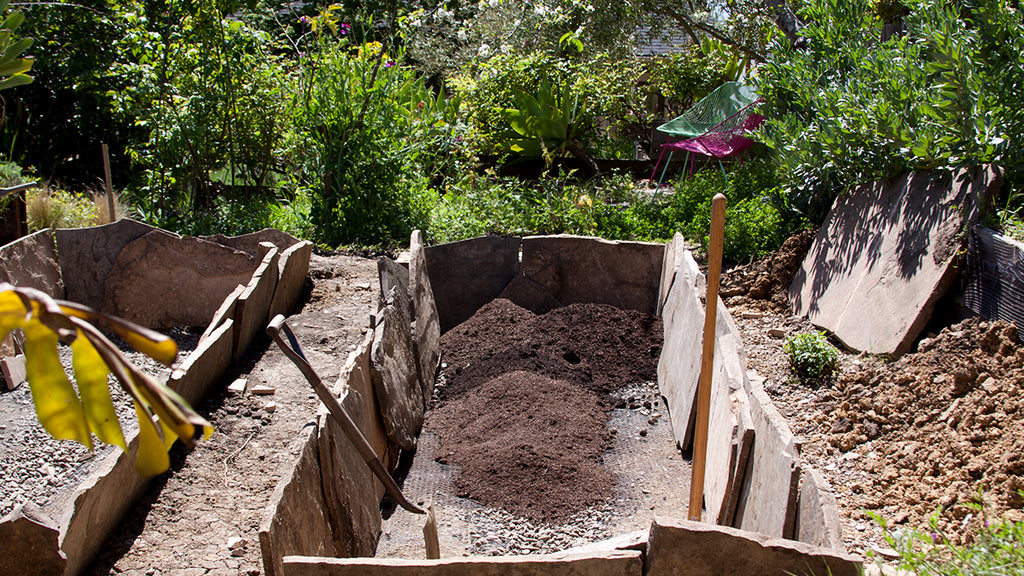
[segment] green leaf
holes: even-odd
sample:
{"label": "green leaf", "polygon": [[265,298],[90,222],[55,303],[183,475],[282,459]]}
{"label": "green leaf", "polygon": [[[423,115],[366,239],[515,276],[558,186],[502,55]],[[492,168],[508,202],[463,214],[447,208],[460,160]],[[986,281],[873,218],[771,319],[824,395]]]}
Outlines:
{"label": "green leaf", "polygon": [[128,449],[111,399],[108,381],[109,370],[101,357],[87,337],[80,330],[71,346],[73,354],[73,367],[87,422],[93,433],[104,443],[117,445],[123,449]]}
{"label": "green leaf", "polygon": [[25,352],[27,377],[35,406],[38,419],[45,430],[55,438],[76,440],[92,450],[92,441],[82,405],[64,371],[57,352],[58,336],[38,320],[35,316],[23,326],[26,335]]}
{"label": "green leaf", "polygon": [[0,77],[7,77],[25,73],[33,67],[34,60],[30,58],[17,58],[8,62],[0,63]]}
{"label": "green leaf", "polygon": [[23,74],[18,74],[0,81],[0,90],[2,90],[19,86],[29,84],[33,82],[33,78]]}

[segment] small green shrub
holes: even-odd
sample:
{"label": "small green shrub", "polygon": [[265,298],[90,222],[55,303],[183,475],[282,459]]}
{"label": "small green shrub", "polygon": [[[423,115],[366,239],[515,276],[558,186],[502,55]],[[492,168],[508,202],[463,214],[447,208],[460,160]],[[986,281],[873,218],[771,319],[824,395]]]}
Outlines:
{"label": "small green shrub", "polygon": [[823,332],[814,332],[796,334],[789,337],[784,344],[783,350],[789,357],[790,366],[800,378],[828,379],[834,376],[839,370],[839,353],[835,346],[830,344]]}
{"label": "small green shrub", "polygon": [[75,228],[91,226],[97,223],[96,208],[91,198],[64,190],[45,188],[32,188],[26,192],[26,206],[29,229],[33,231],[49,228]]}

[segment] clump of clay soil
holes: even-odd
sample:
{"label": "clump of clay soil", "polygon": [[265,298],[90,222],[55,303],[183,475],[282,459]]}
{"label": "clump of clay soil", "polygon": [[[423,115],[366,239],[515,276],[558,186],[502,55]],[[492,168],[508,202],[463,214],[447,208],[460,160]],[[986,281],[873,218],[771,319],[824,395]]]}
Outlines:
{"label": "clump of clay soil", "polygon": [[1024,519],[1021,508],[1024,503],[1018,491],[1024,488],[1024,349],[1018,348],[1016,327],[1005,323],[969,319],[943,330],[936,338],[922,340],[917,353],[909,354],[892,363],[844,372],[834,388],[835,410],[823,417],[833,432],[830,443],[844,453],[869,440],[878,456],[870,469],[878,475],[872,493],[862,504],[871,510],[887,503],[902,503],[905,514],[895,519],[920,526],[931,513],[941,512],[940,527],[954,535],[977,527],[983,521],[972,503],[982,503],[989,518],[1003,516],[1016,521]]}
{"label": "clump of clay soil", "polygon": [[601,465],[601,457],[611,443],[601,398],[592,392],[573,384],[522,371],[515,371],[490,380],[458,398],[446,403],[432,414],[429,428],[442,439],[439,461],[461,466],[456,482],[458,495],[537,521],[556,521],[568,511],[580,510],[598,502],[611,492],[615,480]]}
{"label": "clump of clay soil", "polygon": [[808,251],[815,237],[816,231],[805,231],[788,238],[780,248],[768,256],[750,264],[733,268],[723,277],[720,295],[725,299],[732,297],[734,300],[726,302],[735,305],[741,302],[765,310],[788,310],[788,290]]}
{"label": "clump of clay soil", "polygon": [[602,466],[601,457],[610,444],[606,413],[617,403],[608,393],[633,383],[655,381],[662,340],[661,320],[651,315],[597,304],[575,304],[537,315],[501,298],[483,307],[476,315],[442,336],[443,366],[437,406],[427,417],[425,428],[440,437],[442,461],[460,466],[456,486],[462,495],[536,521],[556,522],[611,496],[615,480]]}

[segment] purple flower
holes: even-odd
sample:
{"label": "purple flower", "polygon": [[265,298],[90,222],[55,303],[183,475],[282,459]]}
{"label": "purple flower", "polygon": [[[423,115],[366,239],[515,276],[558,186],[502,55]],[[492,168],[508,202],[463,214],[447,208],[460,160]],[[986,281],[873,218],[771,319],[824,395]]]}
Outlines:
{"label": "purple flower", "polygon": [[347,23],[343,23],[339,25],[339,32],[341,35],[345,35],[351,32],[351,25]]}
{"label": "purple flower", "polygon": [[394,61],[389,61],[384,64],[385,69],[386,68],[394,67],[395,63]]}
{"label": "purple flower", "polygon": [[310,25],[312,21],[312,19],[307,16],[301,16],[299,20],[302,24],[306,25]]}

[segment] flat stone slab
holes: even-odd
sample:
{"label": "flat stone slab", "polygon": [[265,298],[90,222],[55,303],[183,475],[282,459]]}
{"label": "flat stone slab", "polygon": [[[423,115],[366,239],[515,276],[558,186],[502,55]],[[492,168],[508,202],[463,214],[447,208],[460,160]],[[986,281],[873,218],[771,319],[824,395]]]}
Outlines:
{"label": "flat stone slab", "polygon": [[268,318],[273,318],[278,314],[287,315],[295,309],[301,296],[308,272],[313,246],[311,242],[302,241],[285,248],[279,248],[281,252],[278,265],[278,280],[268,314]]}
{"label": "flat stone slab", "polygon": [[644,569],[645,576],[812,576],[856,576],[860,574],[860,562],[857,558],[831,550],[822,549],[800,542],[779,539],[722,526],[718,526],[679,519],[655,518],[651,528]]}
{"label": "flat stone slab", "polygon": [[679,271],[683,268],[685,255],[689,252],[685,247],[685,241],[682,235],[677,232],[674,235],[672,240],[665,245],[665,251],[663,257],[663,261],[661,278],[659,284],[659,290],[657,310],[656,315],[661,316],[666,299]]}
{"label": "flat stone slab", "polygon": [[53,298],[64,299],[66,295],[62,278],[53,234],[50,229],[44,229],[6,245],[0,248],[0,282],[7,282],[15,286],[40,290]]}
{"label": "flat stone slab", "polygon": [[801,484],[795,534],[797,540],[819,547],[846,551],[842,536],[842,527],[834,494],[830,485],[817,470],[806,465],[803,469],[803,480]]}
{"label": "flat stone slab", "polygon": [[741,364],[736,338],[738,334],[730,332],[718,336],[716,343],[712,394],[704,488],[705,521],[723,525],[732,525],[739,498],[740,489],[753,446],[755,433],[745,386],[745,365]]}
{"label": "flat stone slab", "polygon": [[378,296],[379,307],[383,308],[389,302],[401,307],[406,318],[413,319],[413,305],[410,296],[410,279],[409,270],[388,257],[379,257],[377,261],[380,292]]}
{"label": "flat stone slab", "polygon": [[269,311],[278,281],[278,265],[280,254],[277,248],[270,243],[261,244],[267,251],[249,279],[245,289],[241,292],[236,303],[234,336],[235,346],[234,354],[236,359],[244,353],[257,334],[263,333],[269,320]]}
{"label": "flat stone slab", "polygon": [[0,521],[0,540],[4,545],[4,556],[0,564],[0,576],[20,576],[32,574],[47,574],[58,575],[63,574],[67,564],[66,559],[60,552],[58,543],[59,533],[57,525],[36,506],[30,502],[16,508]]}
{"label": "flat stone slab", "polygon": [[955,278],[959,252],[963,246],[964,231],[977,220],[977,207],[986,205],[986,198],[993,197],[1001,184],[1001,175],[993,167],[957,171],[951,178],[935,172],[918,172],[905,175],[889,183],[881,182],[860,187],[840,196],[817,235],[789,290],[789,298],[797,315],[805,316],[814,324],[831,332],[851,350],[898,356],[907,352],[929,319],[935,304]]}
{"label": "flat stone slab", "polygon": [[611,241],[598,238],[559,235],[555,236],[535,236],[522,238],[522,273],[544,287],[565,305],[576,303],[601,303],[652,314],[657,312],[659,286],[665,247],[658,243]]}
{"label": "flat stone slab", "polygon": [[534,555],[495,557],[469,557],[433,560],[378,559],[372,558],[320,558],[293,556],[284,559],[284,576],[634,576],[642,576],[641,552],[634,550],[614,550],[575,554]]}
{"label": "flat stone slab", "polygon": [[273,244],[282,252],[300,242],[300,240],[280,230],[267,228],[256,232],[235,236],[228,236],[220,234],[201,237],[202,239],[217,243],[249,254],[257,258],[262,258],[259,246],[260,243],[267,242]]}
{"label": "flat stone slab", "polygon": [[419,380],[408,327],[409,323],[394,304],[388,304],[380,313],[375,331],[371,354],[371,377],[387,435],[391,442],[406,450],[415,449],[417,436],[423,425],[425,405]]}
{"label": "flat stone slab", "polygon": [[735,525],[744,530],[779,538],[794,539],[801,466],[799,460],[799,446],[785,419],[774,406],[763,388],[763,380],[753,372],[748,380],[751,413],[754,421],[755,433],[753,458],[747,474],[737,507]]}
{"label": "flat stone slab", "polygon": [[[375,477],[343,430],[326,411],[322,410],[320,417],[319,448],[322,479],[328,515],[332,528],[335,549],[341,557],[374,556],[382,524],[380,502],[375,489]],[[361,432],[366,430],[364,404],[360,394],[351,387],[343,391],[339,401]]]}
{"label": "flat stone slab", "polygon": [[317,556],[332,556],[336,554],[322,486],[322,480],[319,462],[318,426],[304,426],[299,432],[302,449],[295,463],[278,483],[266,507],[267,512],[260,524],[259,533],[260,547],[266,576],[281,576],[285,573],[282,567],[282,558],[287,555],[302,554]]}
{"label": "flat stone slab", "polygon": [[146,234],[132,241],[119,252],[104,283],[103,311],[122,317],[154,329],[167,329],[178,326],[207,326],[226,297],[241,283],[247,283],[258,262],[251,256],[214,243],[157,230]]}
{"label": "flat stone slab", "polygon": [[424,253],[438,311],[441,334],[470,318],[480,308],[498,296],[517,272],[519,263],[520,238],[487,236],[463,240],[458,242],[426,247]]}
{"label": "flat stone slab", "polygon": [[563,305],[549,290],[540,284],[521,274],[516,274],[497,298],[507,299],[519,306],[539,315],[544,314]]}
{"label": "flat stone slab", "polygon": [[99,309],[104,305],[104,287],[109,273],[123,248],[136,239],[158,229],[150,225],[130,219],[122,219],[113,223],[96,227],[73,229],[59,229],[54,232],[58,252],[61,275],[64,281],[66,299]]}
{"label": "flat stone slab", "polygon": [[410,292],[413,302],[413,344],[419,367],[424,399],[428,402],[433,394],[441,353],[439,317],[424,253],[422,234],[418,229],[411,234],[409,267],[410,285]]}
{"label": "flat stone slab", "polygon": [[27,381],[27,370],[25,358],[24,354],[18,354],[10,357],[0,357],[0,374],[7,389],[12,390]]}

